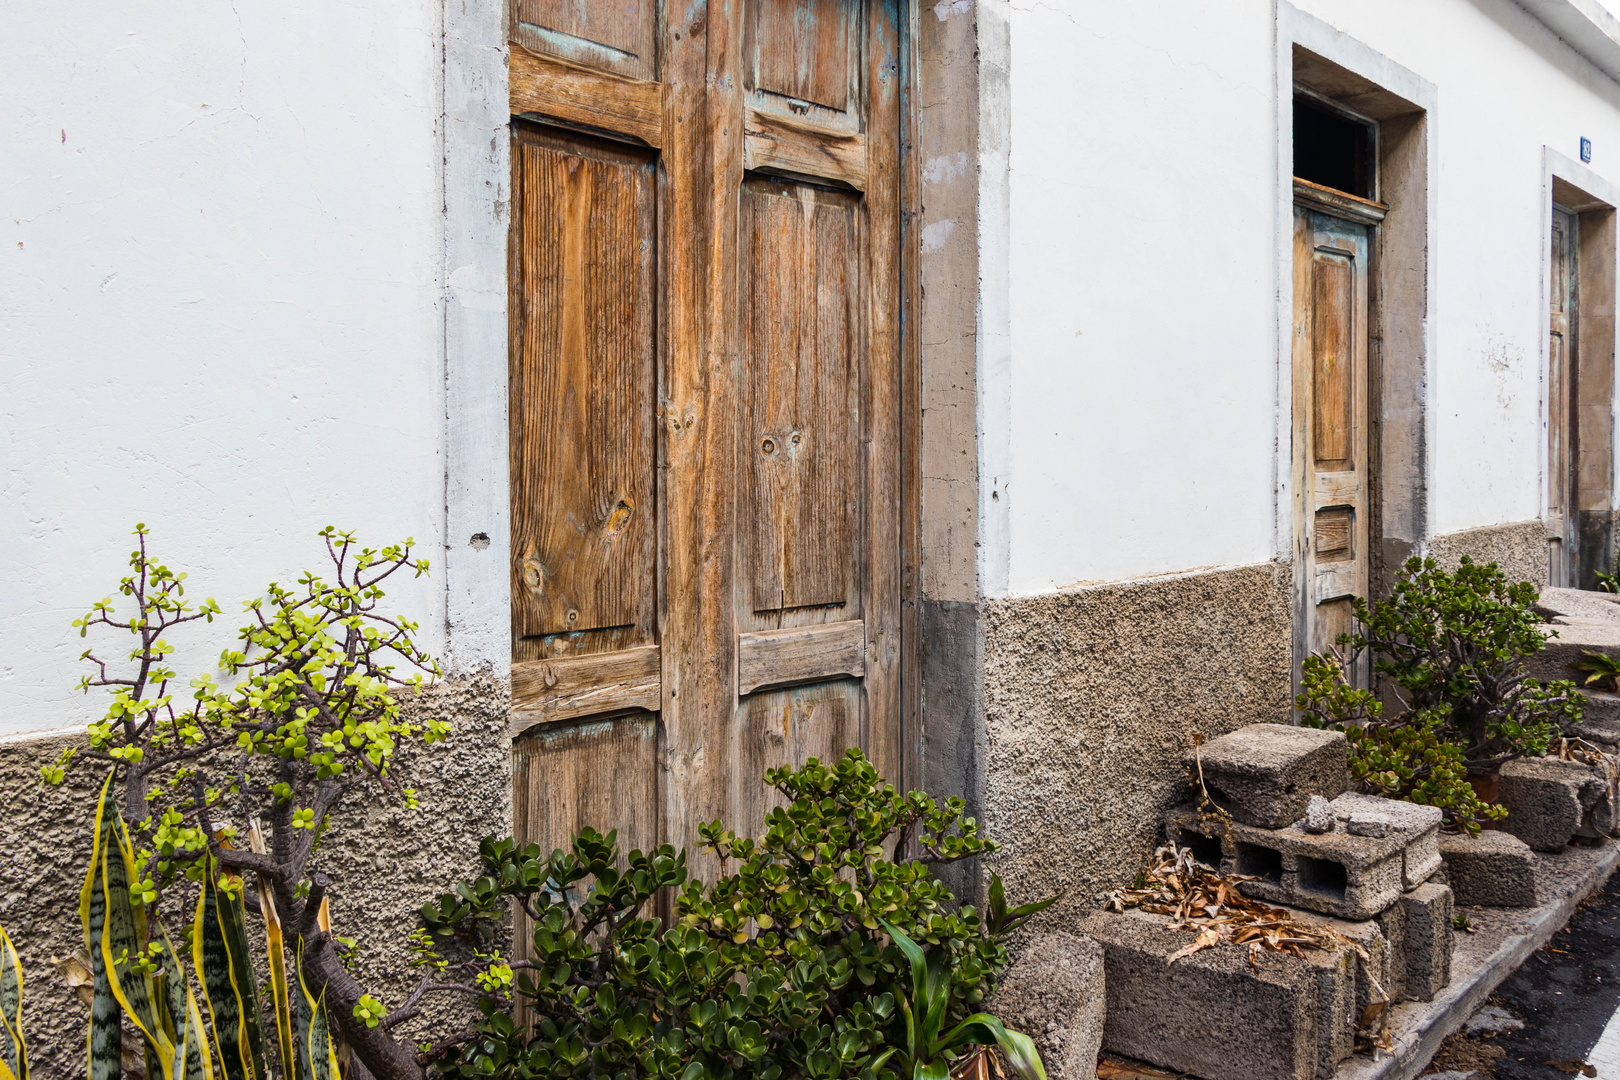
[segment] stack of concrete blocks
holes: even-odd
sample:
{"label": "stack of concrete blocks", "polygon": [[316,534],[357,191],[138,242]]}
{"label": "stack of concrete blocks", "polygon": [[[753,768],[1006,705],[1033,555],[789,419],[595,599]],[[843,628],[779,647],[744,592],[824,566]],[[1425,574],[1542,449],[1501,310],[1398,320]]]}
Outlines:
{"label": "stack of concrete blocks", "polygon": [[[1347,745],[1343,734],[1277,725],[1254,725],[1203,745],[1187,762],[1232,823],[1211,821],[1190,804],[1170,811],[1168,836],[1223,873],[1255,876],[1240,888],[1259,899],[1288,907],[1295,918],[1329,924],[1349,942],[1328,950],[1305,950],[1306,960],[1224,943],[1167,964],[1167,958],[1190,943],[1188,929],[1168,930],[1168,918],[1132,910],[1122,915],[1098,912],[1079,927],[1104,948],[1107,1001],[1104,1046],[1113,1051],[1212,1080],[1306,1080],[1330,1077],[1354,1050],[1357,1024],[1373,1001],[1429,1000],[1451,980],[1453,897],[1448,886],[1428,881],[1441,869],[1439,810],[1348,793]],[[1303,825],[1310,805],[1315,828],[1329,831],[1308,833]]]}

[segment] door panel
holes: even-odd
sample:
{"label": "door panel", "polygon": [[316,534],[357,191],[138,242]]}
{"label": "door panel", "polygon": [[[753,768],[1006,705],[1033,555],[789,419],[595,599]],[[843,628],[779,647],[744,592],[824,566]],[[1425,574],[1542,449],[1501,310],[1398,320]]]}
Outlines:
{"label": "door panel", "polygon": [[534,51],[552,55],[580,64],[640,79],[655,79],[657,0],[512,0],[512,39]]}
{"label": "door panel", "polygon": [[[1296,668],[1306,654],[1335,650],[1338,636],[1353,629],[1352,597],[1367,596],[1370,579],[1368,560],[1370,433],[1368,414],[1370,298],[1368,288],[1369,229],[1365,226],[1296,206],[1294,246],[1294,324],[1293,347],[1296,504]],[[1365,685],[1369,675],[1364,659],[1349,673],[1358,685]]]}
{"label": "door panel", "polygon": [[858,608],[834,617],[859,617],[853,531],[859,499],[857,381],[863,369],[858,298],[861,292],[858,198],[806,185],[761,178],[746,182],[743,189],[740,269],[744,327],[743,355],[747,400],[742,434],[747,498],[742,504],[747,551],[749,610],[756,614],[819,606]]}
{"label": "door panel", "polygon": [[801,764],[813,756],[823,761],[836,760],[848,747],[863,745],[864,690],[859,680],[844,680],[764,692],[745,698],[738,711],[736,731],[741,753],[732,797],[736,823],[728,823],[741,835],[760,836],[770,809],[786,804],[780,795],[761,784],[765,770],[787,764]]}
{"label": "door panel", "polygon": [[652,158],[603,144],[523,127],[513,139],[514,238],[510,398],[514,659],[603,651],[653,642],[656,536],[653,442],[655,242]]}
{"label": "door panel", "polygon": [[[513,114],[584,127],[613,138],[515,122],[511,319],[514,808],[521,834],[548,848],[562,845],[579,825],[624,826],[642,843],[696,844],[698,823],[721,817],[740,830],[758,830],[771,799],[760,782],[765,769],[863,746],[890,780],[907,783],[901,772],[901,17],[896,0],[758,0],[664,13],[639,2],[517,0],[512,37],[543,57],[513,49]],[[712,874],[711,861],[695,856],[694,872]]]}

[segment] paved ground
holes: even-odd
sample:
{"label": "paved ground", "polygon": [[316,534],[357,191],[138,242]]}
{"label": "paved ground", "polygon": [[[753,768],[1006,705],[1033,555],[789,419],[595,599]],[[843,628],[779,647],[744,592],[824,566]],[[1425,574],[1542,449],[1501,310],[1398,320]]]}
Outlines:
{"label": "paved ground", "polygon": [[1558,1080],[1570,1076],[1595,1076],[1603,1080],[1620,1080],[1620,880],[1620,875],[1582,905],[1567,927],[1534,954],[1497,989],[1488,1008],[1469,1023],[1475,1031],[1462,1033],[1441,1049],[1431,1069],[1454,1070],[1447,1080],[1479,1075],[1479,1065],[1497,1080]]}

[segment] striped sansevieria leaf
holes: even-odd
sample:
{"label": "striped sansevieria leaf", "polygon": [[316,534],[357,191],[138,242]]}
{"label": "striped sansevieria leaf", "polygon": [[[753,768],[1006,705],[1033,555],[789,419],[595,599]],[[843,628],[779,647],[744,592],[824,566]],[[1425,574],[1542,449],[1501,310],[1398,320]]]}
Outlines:
{"label": "striped sansevieria leaf", "polygon": [[108,964],[103,961],[102,938],[106,923],[107,901],[102,872],[105,851],[113,845],[111,820],[113,813],[108,796],[113,775],[109,772],[96,807],[90,864],[80,898],[80,915],[85,931],[94,987],[88,1036],[88,1080],[118,1080],[121,1066],[121,1035],[120,1006],[112,990]]}
{"label": "striped sansevieria leaf", "polygon": [[299,1080],[339,1080],[339,1056],[336,1040],[332,1034],[324,1006],[324,987],[318,997],[312,993],[303,976],[303,942],[301,938],[297,945],[296,968],[297,985],[299,989],[295,1024],[298,1040]]}
{"label": "striped sansevieria leaf", "polygon": [[[292,1016],[289,998],[289,987],[285,965],[284,935],[270,884],[261,877],[258,882],[260,909],[265,923],[267,959],[270,970],[269,981],[283,1076],[289,1078],[297,1076],[295,1046],[292,1029]],[[250,847],[255,853],[265,854],[265,846],[257,819],[252,819],[249,830]]]}
{"label": "striped sansevieria leaf", "polygon": [[0,1080],[28,1080],[27,1054],[22,1025],[22,1008],[24,988],[24,977],[19,958],[9,936],[0,927],[0,1071]]}
{"label": "striped sansevieria leaf", "polygon": [[[197,1004],[196,998],[190,986],[185,985],[184,1022],[174,1070],[175,1080],[214,1080],[215,1075],[212,1063],[209,1033]],[[171,996],[177,996],[175,987],[169,987]]]}
{"label": "striped sansevieria leaf", "polygon": [[130,884],[134,876],[133,848],[115,807],[106,804],[101,816],[109,820],[104,843],[100,843],[100,877],[106,904],[100,943],[101,959],[107,970],[110,988],[124,1014],[146,1039],[149,1063],[155,1061],[165,1080],[173,1080],[174,1044],[158,1021],[153,999],[153,980],[140,963],[144,949],[144,912],[131,901]]}
{"label": "striped sansevieria leaf", "polygon": [[267,1076],[257,1004],[257,997],[246,931],[241,879],[223,873],[211,854],[207,859],[192,938],[192,957],[212,1024],[213,1037],[224,1080],[264,1080]]}

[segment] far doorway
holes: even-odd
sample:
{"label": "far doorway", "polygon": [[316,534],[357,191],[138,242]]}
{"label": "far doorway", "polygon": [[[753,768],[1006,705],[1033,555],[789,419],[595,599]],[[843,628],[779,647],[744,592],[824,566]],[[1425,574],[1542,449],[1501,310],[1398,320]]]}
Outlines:
{"label": "far doorway", "polygon": [[[1377,124],[1303,94],[1295,100],[1292,370],[1293,374],[1294,582],[1294,650],[1296,675],[1306,655],[1333,652],[1349,663],[1348,650],[1338,647],[1339,636],[1354,631],[1354,598],[1369,596],[1374,456],[1370,414],[1373,308],[1371,261],[1378,227],[1387,209],[1377,198]],[[1357,686],[1366,686],[1370,673],[1364,660],[1349,664],[1347,674]]]}

